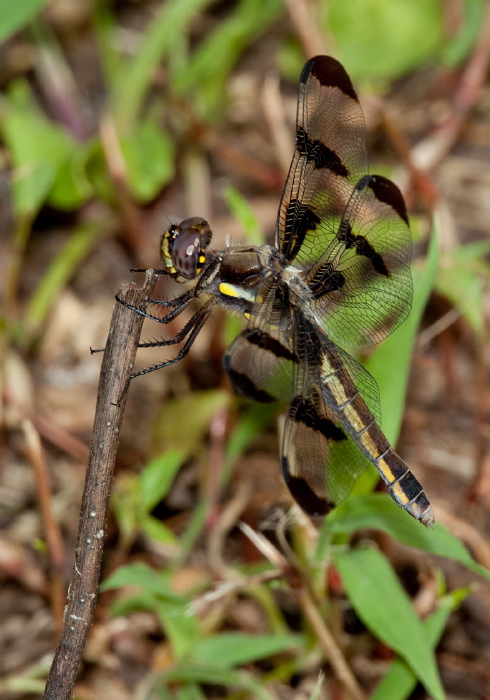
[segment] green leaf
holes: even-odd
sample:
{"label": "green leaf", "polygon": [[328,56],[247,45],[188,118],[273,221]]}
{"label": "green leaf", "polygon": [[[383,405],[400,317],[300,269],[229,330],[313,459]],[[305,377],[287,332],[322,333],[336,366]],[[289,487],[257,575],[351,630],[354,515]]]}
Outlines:
{"label": "green leaf", "polygon": [[[189,684],[176,690],[177,694],[176,696],[176,700],[206,700],[206,697],[198,685],[194,684]],[[166,700],[163,697],[162,700]],[[173,694],[172,697],[173,700]]]}
{"label": "green leaf", "polygon": [[20,2],[17,0],[0,0],[0,42],[2,42],[12,34],[18,31],[27,25],[40,11],[43,7],[47,4],[48,0],[23,0]]}
{"label": "green leaf", "polygon": [[[406,700],[412,693],[417,683],[417,678],[406,663],[398,657],[391,665],[388,671],[376,687],[374,693],[370,696],[370,700]],[[451,593],[439,601],[437,610],[422,623],[430,646],[435,649],[441,637],[451,613],[471,591],[471,589],[461,589]]]}
{"label": "green leaf", "polygon": [[45,201],[57,176],[60,167],[70,159],[76,147],[75,142],[59,127],[45,119],[35,103],[28,85],[23,81],[16,81],[11,87],[9,93],[9,105],[2,123],[3,134],[14,168],[12,183],[14,206],[17,215],[29,214],[34,216]]}
{"label": "green leaf", "polygon": [[141,563],[128,565],[122,566],[107,578],[101,585],[101,590],[107,590],[129,586],[136,586],[142,589],[145,593],[178,603],[182,601],[182,596],[172,591],[169,585],[169,578],[166,574],[152,570],[147,566]]}
{"label": "green leaf", "polygon": [[154,198],[158,193],[172,178],[174,174],[174,164],[175,150],[173,142],[157,121],[147,119],[138,124],[130,135],[121,137],[121,148],[126,164],[130,186],[137,200],[142,203],[146,203]]}
{"label": "green leaf", "polygon": [[78,208],[91,197],[93,193],[93,188],[87,176],[86,165],[92,154],[93,143],[89,142],[88,143],[75,145],[73,150],[66,159],[61,162],[55,176],[53,184],[49,192],[48,197],[49,204],[55,208],[67,211],[73,210]]}
{"label": "green leaf", "polygon": [[182,659],[193,649],[200,638],[200,632],[197,618],[192,608],[191,601],[183,597],[180,601],[170,600],[158,600],[155,610],[160,619],[164,631],[171,644],[176,659]]}
{"label": "green leaf", "polygon": [[152,460],[143,470],[138,479],[140,488],[140,497],[141,507],[144,511],[149,512],[166,496],[171,487],[175,477],[183,462],[184,458],[182,451],[174,450],[170,450]]}
{"label": "green leaf", "polygon": [[168,573],[156,572],[141,563],[121,567],[102,584],[101,590],[131,586],[136,586],[140,588],[143,595],[132,597],[132,609],[136,609],[135,602],[140,601],[145,609],[152,609],[159,617],[163,628],[172,646],[175,657],[180,658],[192,648],[199,638],[199,629],[197,619],[193,611],[188,597],[174,592],[171,587]]}
{"label": "green leaf", "polygon": [[156,518],[150,515],[144,514],[139,517],[139,523],[141,528],[150,539],[156,541],[169,545],[178,545],[178,540],[172,531]]}
{"label": "green leaf", "polygon": [[416,616],[409,599],[385,557],[375,548],[360,548],[353,550],[334,553],[333,558],[335,565],[338,569],[348,596],[358,616],[373,634],[402,656],[405,661],[435,700],[444,700],[445,696],[439,677],[434,655],[421,622]]}
{"label": "green leaf", "polygon": [[434,54],[438,48],[442,46],[444,33],[443,13],[441,3],[430,0],[388,0],[331,0],[327,5],[328,24],[338,51],[339,57],[349,73],[358,78],[369,78],[393,79],[414,68]]}
{"label": "green leaf", "polygon": [[322,538],[331,538],[332,534],[351,534],[361,529],[380,529],[403,543],[435,555],[449,558],[461,563],[469,569],[490,580],[490,572],[474,561],[465,546],[443,526],[436,523],[433,529],[425,528],[417,521],[405,512],[386,494],[370,494],[361,496],[353,496],[333,510],[325,519],[322,529]]}
{"label": "green leaf", "polygon": [[209,664],[219,665],[224,668],[231,668],[256,661],[289,650],[293,647],[305,649],[305,640],[303,636],[290,634],[264,635],[254,635],[242,633],[222,633],[222,634],[200,641],[194,647],[192,651],[193,658],[204,665]]}

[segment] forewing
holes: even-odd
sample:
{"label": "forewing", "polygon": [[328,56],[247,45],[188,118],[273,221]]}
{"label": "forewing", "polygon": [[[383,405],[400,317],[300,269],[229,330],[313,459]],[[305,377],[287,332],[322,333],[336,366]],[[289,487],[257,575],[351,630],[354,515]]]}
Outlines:
{"label": "forewing", "polygon": [[404,320],[410,311],[412,288],[410,272],[411,239],[406,210],[402,195],[392,182],[381,176],[369,175],[364,121],[361,108],[349,77],[339,62],[330,57],[319,56],[307,62],[301,75],[298,101],[296,147],[278,213],[276,245],[291,262],[307,271],[306,279],[313,296],[313,306],[319,322],[335,340],[351,347],[360,347],[381,341]]}
{"label": "forewing", "polygon": [[296,138],[296,147],[279,209],[276,236],[276,245],[290,261],[294,260],[297,265],[307,267],[322,254],[336,230],[336,224],[340,219],[350,198],[353,189],[358,181],[367,171],[367,155],[365,129],[362,111],[350,79],[341,64],[331,57],[319,56],[308,61],[301,74],[298,98]]}

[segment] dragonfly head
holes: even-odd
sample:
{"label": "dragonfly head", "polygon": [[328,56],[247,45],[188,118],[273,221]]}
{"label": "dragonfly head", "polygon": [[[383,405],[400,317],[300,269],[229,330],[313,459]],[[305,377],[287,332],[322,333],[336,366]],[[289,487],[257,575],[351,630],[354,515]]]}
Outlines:
{"label": "dragonfly head", "polygon": [[211,240],[212,232],[207,221],[199,217],[192,217],[183,221],[178,225],[172,224],[163,234],[160,246],[160,253],[168,274],[178,281],[182,282],[193,280],[198,277],[206,260],[206,250]]}

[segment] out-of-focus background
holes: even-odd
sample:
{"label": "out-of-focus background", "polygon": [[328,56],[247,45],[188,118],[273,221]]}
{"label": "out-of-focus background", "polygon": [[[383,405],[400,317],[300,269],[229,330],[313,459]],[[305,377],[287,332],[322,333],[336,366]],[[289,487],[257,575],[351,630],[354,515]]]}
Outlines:
{"label": "out-of-focus background", "polygon": [[[382,698],[423,698],[431,686],[432,648],[448,698],[476,699],[490,697],[490,586],[455,546],[459,537],[478,563],[489,568],[489,349],[488,345],[490,221],[490,4],[484,0],[228,0],[120,0],[0,0],[0,241],[2,417],[0,483],[0,696],[8,700],[40,697],[59,630],[71,569],[101,358],[89,348],[103,348],[117,290],[132,279],[130,268],[159,267],[158,241],[169,222],[202,215],[212,224],[216,249],[232,241],[272,242],[277,208],[293,148],[297,82],[305,59],[320,52],[333,55],[344,64],[358,90],[366,118],[371,170],[394,178],[404,192],[411,217],[416,288],[422,320],[410,359],[386,380],[375,352],[368,361],[381,386],[384,414],[388,424],[404,411],[399,451],[425,486],[438,520],[452,532],[444,559],[420,551],[438,549],[399,519],[368,482],[321,533],[297,513],[285,529],[280,516],[292,506],[278,471],[278,413],[233,397],[221,365],[222,352],[240,328],[240,321],[216,310],[184,362],[136,380],[131,386],[115,477],[103,571],[105,584],[75,690],[76,698],[345,698],[345,682],[314,622],[324,625],[360,692]],[[139,368],[170,358],[171,349],[140,350]],[[169,327],[145,325],[143,339],[173,336],[181,326],[177,321]],[[167,299],[179,291],[176,284],[162,284],[156,294]],[[309,590],[314,611],[305,605],[304,590]],[[386,632],[386,614],[398,623]],[[250,525],[259,541],[238,526]],[[358,590],[366,575],[367,598]],[[422,654],[417,633],[428,647]]]}

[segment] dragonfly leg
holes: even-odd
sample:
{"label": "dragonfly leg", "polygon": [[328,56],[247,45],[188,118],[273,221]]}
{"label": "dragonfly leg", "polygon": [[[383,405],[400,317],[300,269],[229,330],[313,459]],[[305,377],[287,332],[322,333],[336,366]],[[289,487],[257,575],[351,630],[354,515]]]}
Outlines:
{"label": "dragonfly leg", "polygon": [[162,369],[178,362],[187,356],[196,338],[207,319],[215,303],[214,299],[210,299],[199,311],[195,313],[191,319],[177,335],[173,340],[167,341],[156,341],[140,344],[139,347],[155,347],[171,345],[181,341],[187,336],[184,345],[175,357],[131,374],[125,386],[117,403],[119,405],[126,394],[129,388],[131,381],[136,377],[144,375],[157,370]]}
{"label": "dragonfly leg", "polygon": [[165,316],[162,317],[156,316],[145,311],[138,307],[128,303],[116,295],[116,300],[124,306],[141,315],[148,319],[156,321],[163,324],[167,324],[178,316],[191,302],[195,298],[194,294],[189,291],[169,302],[165,302],[162,300],[156,300],[152,299],[148,300],[148,304],[155,304],[163,306],[172,306],[175,308]]}

